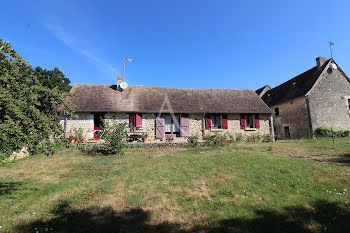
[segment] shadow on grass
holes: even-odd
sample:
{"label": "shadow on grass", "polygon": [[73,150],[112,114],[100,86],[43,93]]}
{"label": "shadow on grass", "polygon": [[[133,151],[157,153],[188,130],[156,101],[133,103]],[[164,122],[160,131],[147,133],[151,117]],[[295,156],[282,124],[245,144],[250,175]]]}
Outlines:
{"label": "shadow on grass", "polygon": [[18,190],[21,185],[22,187],[22,183],[20,182],[0,182],[0,195],[5,195],[10,194],[15,191]]}
{"label": "shadow on grass", "polygon": [[338,155],[334,158],[328,160],[329,162],[334,163],[340,164],[346,166],[350,166],[350,154],[345,154],[341,155]]}
{"label": "shadow on grass", "polygon": [[38,220],[31,223],[17,226],[16,232],[35,232],[35,227],[40,232],[45,232],[45,227],[49,232],[128,232],[132,233],[151,232],[178,232],[185,233],[204,232],[208,233],[225,232],[256,232],[260,233],[265,232],[273,233],[282,232],[299,232],[303,233],[320,232],[350,232],[350,213],[348,208],[341,207],[336,203],[332,203],[324,201],[319,201],[312,204],[310,208],[300,207],[287,207],[278,212],[265,210],[255,210],[255,217],[249,219],[243,218],[237,218],[222,220],[217,222],[207,221],[203,221],[211,224],[201,226],[197,226],[190,229],[185,229],[186,226],[176,223],[169,223],[151,224],[151,213],[140,209],[132,209],[122,212],[116,212],[111,207],[103,208],[95,208],[78,210],[70,208],[68,204],[64,202],[60,203],[54,211],[52,211],[53,218],[49,220]]}

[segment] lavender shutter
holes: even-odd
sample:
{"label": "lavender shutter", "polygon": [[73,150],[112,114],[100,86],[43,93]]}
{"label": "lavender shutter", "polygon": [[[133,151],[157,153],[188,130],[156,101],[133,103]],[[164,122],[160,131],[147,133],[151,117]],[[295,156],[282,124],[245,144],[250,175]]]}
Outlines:
{"label": "lavender shutter", "polygon": [[162,117],[157,117],[156,120],[156,138],[160,138],[158,139],[164,138],[165,134],[165,119]]}
{"label": "lavender shutter", "polygon": [[189,116],[187,115],[181,115],[180,124],[180,129],[181,137],[189,137]]}

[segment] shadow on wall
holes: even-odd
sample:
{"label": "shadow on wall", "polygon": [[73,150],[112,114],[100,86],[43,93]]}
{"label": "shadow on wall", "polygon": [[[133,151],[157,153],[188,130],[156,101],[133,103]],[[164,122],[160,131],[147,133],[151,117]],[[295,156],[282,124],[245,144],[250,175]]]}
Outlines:
{"label": "shadow on wall", "polygon": [[105,208],[73,209],[69,206],[67,202],[61,202],[52,212],[53,218],[50,220],[39,220],[30,223],[17,226],[16,232],[35,232],[35,227],[40,232],[45,232],[45,228],[49,228],[49,232],[121,232],[136,233],[147,232],[151,233],[160,232],[179,232],[183,233],[200,232],[214,233],[219,232],[267,232],[271,233],[290,232],[308,233],[315,232],[350,232],[350,213],[348,208],[341,207],[336,203],[332,203],[324,201],[317,201],[307,209],[303,207],[286,207],[280,212],[261,210],[255,210],[256,217],[250,219],[238,218],[228,219],[216,222],[206,221],[209,224],[205,226],[197,226],[191,229],[184,229],[184,226],[176,223],[168,223],[166,222],[155,225],[150,224],[151,216],[150,212],[139,209],[133,209],[123,212],[116,212],[110,207]]}

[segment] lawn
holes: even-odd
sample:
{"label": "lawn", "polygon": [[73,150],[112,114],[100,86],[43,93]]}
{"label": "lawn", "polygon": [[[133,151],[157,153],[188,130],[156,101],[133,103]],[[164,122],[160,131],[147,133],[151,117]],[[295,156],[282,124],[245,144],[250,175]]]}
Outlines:
{"label": "lawn", "polygon": [[329,138],[321,140],[283,141],[272,143],[237,143],[222,147],[203,148],[153,149],[128,149],[123,156],[97,156],[85,155],[75,150],[62,150],[52,156],[36,155],[11,163],[0,166],[0,232],[200,232],[350,232],[350,139],[336,139],[334,144]]}

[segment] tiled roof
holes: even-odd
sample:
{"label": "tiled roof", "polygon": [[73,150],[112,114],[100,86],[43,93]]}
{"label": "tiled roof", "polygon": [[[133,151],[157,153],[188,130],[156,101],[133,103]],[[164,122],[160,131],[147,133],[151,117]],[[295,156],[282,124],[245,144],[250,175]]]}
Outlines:
{"label": "tiled roof", "polygon": [[317,66],[316,66],[297,76],[266,92],[262,97],[262,98],[268,106],[273,106],[298,97],[303,96],[310,90],[315,83],[324,69],[327,65],[329,63],[330,59],[325,62],[320,69],[317,69]]}

